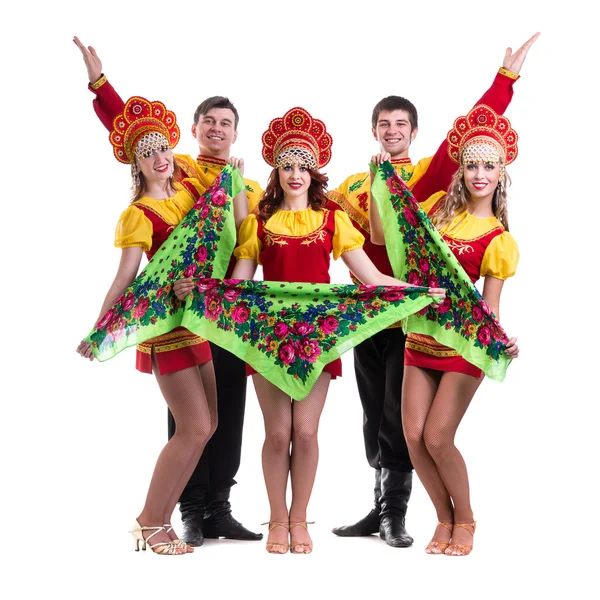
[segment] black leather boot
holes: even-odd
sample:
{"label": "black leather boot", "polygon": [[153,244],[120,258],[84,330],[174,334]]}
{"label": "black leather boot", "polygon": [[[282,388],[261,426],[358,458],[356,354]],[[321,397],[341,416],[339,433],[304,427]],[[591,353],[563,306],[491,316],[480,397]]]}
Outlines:
{"label": "black leather boot", "polygon": [[343,537],[354,537],[370,535],[379,532],[380,515],[381,507],[380,503],[381,489],[381,470],[375,470],[374,507],[367,515],[354,524],[346,526],[335,527],[332,532],[337,535]]}
{"label": "black leather boot", "polygon": [[193,488],[189,490],[185,489],[180,501],[180,507],[183,530],[181,539],[192,546],[201,546],[204,542],[203,528],[206,505],[206,490],[199,488]]}
{"label": "black leather boot", "polygon": [[385,540],[387,544],[393,547],[410,547],[415,540],[405,531],[405,517],[412,486],[412,472],[401,472],[383,468],[381,476],[381,518],[379,527],[380,537]]}
{"label": "black leather boot", "polygon": [[231,511],[231,505],[229,501],[230,492],[230,488],[217,492],[208,492],[206,510],[204,516],[204,537],[210,539],[225,538],[239,540],[260,540],[264,537],[262,533],[254,533],[247,529],[232,516]]}

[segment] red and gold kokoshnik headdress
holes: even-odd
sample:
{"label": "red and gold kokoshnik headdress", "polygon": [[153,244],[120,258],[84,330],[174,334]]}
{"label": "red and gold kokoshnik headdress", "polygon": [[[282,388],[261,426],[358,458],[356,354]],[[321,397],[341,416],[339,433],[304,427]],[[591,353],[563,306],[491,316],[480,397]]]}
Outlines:
{"label": "red and gold kokoshnik headdress", "polygon": [[113,147],[115,157],[121,162],[127,164],[134,164],[136,154],[141,156],[145,152],[150,152],[165,147],[174,148],[179,141],[180,133],[175,114],[167,109],[163,103],[158,101],[151,102],[141,97],[132,97],[126,103],[122,114],[118,115],[113,122],[113,130],[110,135],[110,141]]}
{"label": "red and gold kokoshnik headdress", "polygon": [[448,133],[448,154],[453,161],[459,164],[464,164],[470,162],[486,162],[499,163],[506,165],[514,161],[518,152],[517,143],[518,137],[507,118],[498,114],[488,106],[483,104],[475,106],[467,115],[455,120],[453,129]]}
{"label": "red and gold kokoshnik headdress", "polygon": [[272,120],[267,131],[265,131],[262,137],[263,148],[262,153],[265,160],[270,166],[277,168],[296,164],[314,169],[319,169],[327,165],[331,158],[332,137],[326,130],[325,124],[321,121],[312,117],[304,108],[296,107],[285,113],[283,117]]}

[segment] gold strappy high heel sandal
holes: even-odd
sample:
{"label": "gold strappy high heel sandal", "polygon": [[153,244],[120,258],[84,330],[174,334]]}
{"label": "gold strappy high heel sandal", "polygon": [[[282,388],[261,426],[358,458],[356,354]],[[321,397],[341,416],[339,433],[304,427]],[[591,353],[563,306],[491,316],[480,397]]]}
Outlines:
{"label": "gold strappy high heel sandal", "polygon": [[[176,539],[178,540],[172,540],[175,544],[179,545],[181,548],[185,549],[186,553],[192,553],[194,552],[194,548],[181,539]],[[162,525],[168,535],[173,529],[172,525],[170,523],[166,523]]]}
{"label": "gold strappy high heel sandal", "polygon": [[[469,545],[461,544],[451,543],[445,551],[445,554],[451,556],[465,556],[471,553],[473,546],[473,542]],[[469,523],[464,523],[454,522],[454,530],[459,527],[463,528],[470,533],[473,538],[474,536],[476,526],[476,522],[474,521]]]}
{"label": "gold strappy high heel sandal", "polygon": [[[312,541],[311,543],[295,541],[292,537],[290,540],[290,550],[292,553],[303,554],[311,554],[313,547]],[[314,524],[315,522],[300,521],[296,522],[289,522],[290,536],[292,528],[299,526],[303,527],[308,531],[307,524]],[[296,549],[299,547],[305,548],[301,553]]]}
{"label": "gold strappy high heel sandal", "polygon": [[[163,555],[182,555],[187,552],[179,545],[178,541],[164,542],[159,542],[154,545],[150,544],[150,540],[161,531],[165,531],[164,526],[149,527],[145,526],[141,526],[137,520],[135,520],[134,527],[130,532],[134,538],[136,546],[135,550],[139,551],[140,541],[142,544],[142,550],[145,551],[147,546],[155,553]],[[142,533],[145,531],[153,531],[145,540]]]}
{"label": "gold strappy high heel sandal", "polygon": [[[430,541],[424,551],[429,554],[443,554],[450,544],[450,542],[440,541],[435,541]],[[453,529],[452,528],[453,522],[438,522],[438,526],[439,525],[445,528],[452,534]]]}
{"label": "gold strappy high heel sandal", "polygon": [[[279,554],[284,554],[288,552],[289,546],[288,542],[282,542],[266,541],[266,549],[268,553]],[[271,521],[260,524],[263,525],[268,525],[268,531],[271,532],[274,528],[278,527],[282,527],[289,531],[290,527],[288,522],[282,522]],[[283,551],[279,550],[282,549]]]}

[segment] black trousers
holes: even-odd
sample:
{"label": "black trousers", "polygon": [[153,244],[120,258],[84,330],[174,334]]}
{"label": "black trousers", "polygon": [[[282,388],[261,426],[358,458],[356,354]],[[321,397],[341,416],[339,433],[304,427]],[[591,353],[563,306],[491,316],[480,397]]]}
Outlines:
{"label": "black trousers", "polygon": [[401,398],[404,367],[404,352],[406,337],[400,327],[381,331],[354,348],[354,361],[357,384],[364,415],[363,432],[367,459],[370,466],[376,469],[385,468],[408,473],[413,469],[403,432],[401,416]]}
{"label": "black trousers", "polygon": [[[192,500],[197,490],[219,492],[229,488],[236,483],[234,478],[239,468],[241,455],[242,437],[246,397],[246,386],[247,380],[244,362],[231,353],[211,343],[211,348],[215,372],[218,402],[218,427],[207,444],[198,464],[181,496],[181,501]],[[169,439],[175,432],[175,422],[169,410],[168,419],[168,429]]]}

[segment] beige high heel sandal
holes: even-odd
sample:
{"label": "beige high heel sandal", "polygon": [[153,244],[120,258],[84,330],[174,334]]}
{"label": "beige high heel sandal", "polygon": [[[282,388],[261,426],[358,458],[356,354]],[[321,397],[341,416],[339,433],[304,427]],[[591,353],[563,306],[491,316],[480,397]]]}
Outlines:
{"label": "beige high heel sandal", "polygon": [[[450,544],[450,542],[438,541],[430,541],[424,551],[429,554],[443,554]],[[453,522],[438,522],[438,525],[442,526],[448,530],[451,535],[453,530],[452,528]]]}
{"label": "beige high heel sandal", "polygon": [[[182,548],[185,549],[186,553],[190,553],[194,552],[194,548],[181,539],[176,539],[178,540],[173,540],[171,541],[177,544]],[[166,523],[162,525],[166,533],[169,534],[169,532],[173,531],[173,527],[170,523]]]}
{"label": "beige high heel sandal", "polygon": [[[313,551],[313,546],[312,542],[303,542],[295,541],[292,537],[290,540],[290,550],[292,553],[303,554],[309,554]],[[299,526],[303,527],[308,531],[307,524],[313,524],[316,522],[299,521],[295,522],[289,522],[290,537],[292,528]],[[304,547],[304,552],[299,552],[295,549],[299,547]]]}
{"label": "beige high heel sandal", "polygon": [[[471,553],[473,546],[473,542],[469,545],[461,544],[451,543],[445,551],[445,554],[451,556],[465,556]],[[474,539],[474,535],[476,526],[476,522],[475,521],[471,522],[465,523],[454,522],[454,529],[459,527],[463,528],[470,533]]]}
{"label": "beige high heel sandal", "polygon": [[[182,547],[178,543],[178,541],[164,542],[159,542],[153,545],[149,543],[152,537],[165,530],[164,526],[157,526],[153,527],[141,526],[137,520],[135,520],[133,529],[129,532],[133,535],[135,542],[135,550],[139,551],[140,541],[142,544],[142,550],[145,551],[147,546],[155,553],[162,555],[182,555],[186,553]],[[153,531],[152,532],[145,540],[142,533],[145,531]]]}
{"label": "beige high heel sandal", "polygon": [[[279,554],[284,554],[288,552],[289,547],[289,543],[266,541],[266,549],[268,553]],[[279,527],[283,527],[289,531],[290,528],[289,523],[285,522],[268,521],[260,525],[268,525],[268,531],[271,532],[274,528]],[[281,552],[275,549],[276,546],[281,548],[285,551]]]}

